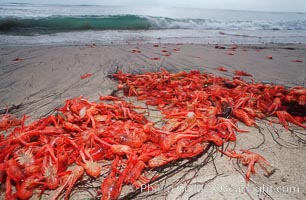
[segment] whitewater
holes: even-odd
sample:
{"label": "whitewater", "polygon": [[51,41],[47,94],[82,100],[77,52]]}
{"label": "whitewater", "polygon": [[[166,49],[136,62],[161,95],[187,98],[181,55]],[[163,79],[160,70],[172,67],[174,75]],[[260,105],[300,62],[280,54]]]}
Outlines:
{"label": "whitewater", "polygon": [[87,43],[92,42],[105,44],[122,43],[137,43],[156,42],[175,43],[179,42],[192,43],[306,43],[306,13],[269,12],[223,10],[171,7],[166,8],[156,7],[146,7],[80,5],[65,5],[19,4],[14,3],[12,4],[0,4],[0,44],[55,44],[53,43],[66,44]]}

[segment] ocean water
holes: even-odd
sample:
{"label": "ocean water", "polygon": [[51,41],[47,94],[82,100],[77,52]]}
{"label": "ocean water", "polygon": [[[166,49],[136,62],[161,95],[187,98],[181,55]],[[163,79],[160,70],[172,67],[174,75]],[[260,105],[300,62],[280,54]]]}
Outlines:
{"label": "ocean water", "polygon": [[264,12],[248,11],[218,10],[194,8],[166,7],[125,6],[69,5],[51,5],[17,4],[18,3],[4,4],[0,4],[0,44],[22,45],[49,44],[73,44],[94,43],[107,44],[140,43],[151,43],[155,42],[170,43],[241,43],[248,43],[252,44],[265,43],[306,43],[306,13]]}

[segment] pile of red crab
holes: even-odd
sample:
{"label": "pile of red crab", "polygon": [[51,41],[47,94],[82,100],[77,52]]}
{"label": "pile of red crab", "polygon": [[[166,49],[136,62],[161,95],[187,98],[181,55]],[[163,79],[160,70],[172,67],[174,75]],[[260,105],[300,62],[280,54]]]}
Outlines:
{"label": "pile of red crab", "polygon": [[[248,132],[237,127],[238,120],[248,126],[256,126],[256,119],[262,119],[271,116],[276,116],[278,120],[274,119],[288,129],[288,121],[305,129],[305,109],[306,89],[302,87],[297,87],[289,89],[279,85],[256,83],[248,83],[237,76],[233,79],[215,76],[197,71],[170,73],[164,69],[159,72],[147,72],[143,74],[127,74],[120,71],[112,76],[119,81],[118,88],[127,96],[134,96],[148,105],[155,106],[163,115],[164,124],[159,128],[142,114],[135,111],[137,107],[127,102],[122,98],[114,96],[100,97],[100,102],[91,102],[82,97],[67,100],[64,106],[58,110],[56,115],[52,115],[26,125],[26,115],[20,121],[7,113],[0,118],[0,131],[8,136],[0,135],[0,184],[5,186],[5,199],[28,199],[33,195],[33,191],[38,190],[42,194],[47,190],[56,190],[52,199],[56,199],[63,196],[67,200],[75,184],[83,178],[85,173],[93,179],[102,179],[101,188],[96,195],[102,195],[102,199],[118,199],[123,185],[132,185],[137,188],[157,177],[149,178],[144,176],[145,172],[158,168],[182,159],[191,158],[202,153],[209,143],[220,146],[225,142],[236,140],[236,132]],[[257,162],[265,169],[267,162],[261,155],[248,151],[242,151],[238,153],[233,150],[223,152],[227,156],[239,159],[249,169],[246,175],[247,181],[254,170],[254,166]],[[107,174],[102,173],[102,169],[107,170]],[[107,159],[109,166],[104,166]]]}

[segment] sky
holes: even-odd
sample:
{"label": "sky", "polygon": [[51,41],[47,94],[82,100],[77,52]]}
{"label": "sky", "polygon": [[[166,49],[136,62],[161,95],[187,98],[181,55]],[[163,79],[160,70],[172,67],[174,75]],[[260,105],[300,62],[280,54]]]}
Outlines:
{"label": "sky", "polygon": [[141,5],[150,6],[176,6],[181,7],[204,8],[223,9],[246,10],[271,11],[276,11],[299,12],[306,12],[306,0],[152,0],[90,0],[0,0],[0,3],[28,3],[51,4],[72,4],[101,5],[122,5],[137,6]]}

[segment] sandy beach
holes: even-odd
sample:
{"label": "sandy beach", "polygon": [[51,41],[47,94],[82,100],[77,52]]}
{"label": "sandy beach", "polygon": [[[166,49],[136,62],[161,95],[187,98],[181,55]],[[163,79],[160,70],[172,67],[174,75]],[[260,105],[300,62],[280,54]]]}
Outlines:
{"label": "sandy beach", "polygon": [[[29,122],[54,113],[57,108],[62,107],[66,99],[82,96],[92,101],[98,101],[100,95],[110,95],[117,86],[117,82],[109,77],[118,70],[131,73],[141,73],[147,71],[159,71],[162,67],[172,72],[196,70],[230,78],[233,76],[234,70],[242,70],[254,76],[247,81],[262,82],[282,85],[289,87],[301,85],[305,87],[306,69],[306,44],[282,44],[238,45],[238,48],[232,49],[232,45],[218,45],[225,48],[216,48],[215,44],[200,45],[196,44],[132,44],[105,46],[88,44],[77,46],[56,46],[52,45],[40,46],[0,46],[0,108],[5,110],[6,106],[19,106],[11,112],[18,116],[26,115],[30,117]],[[237,134],[237,142],[229,145],[238,149],[252,149],[266,158],[275,171],[268,177],[264,176],[259,167],[257,174],[252,176],[251,181],[246,185],[244,174],[246,167],[227,157],[221,157],[221,153],[215,152],[213,161],[202,167],[190,184],[190,188],[181,195],[178,191],[182,191],[186,185],[187,181],[182,181],[171,191],[158,193],[154,196],[147,197],[145,192],[140,194],[138,198],[154,199],[158,197],[166,199],[193,199],[197,198],[208,199],[306,199],[306,167],[305,162],[306,146],[298,140],[296,131],[306,134],[305,129],[291,125],[289,131],[277,124],[270,124],[267,120],[256,121],[261,128],[247,127],[239,122],[239,127],[251,131],[245,134]],[[83,79],[79,77],[89,72],[93,76]],[[216,69],[223,66],[229,71],[223,72]],[[196,192],[193,188],[200,188],[200,193],[193,197]]]}

